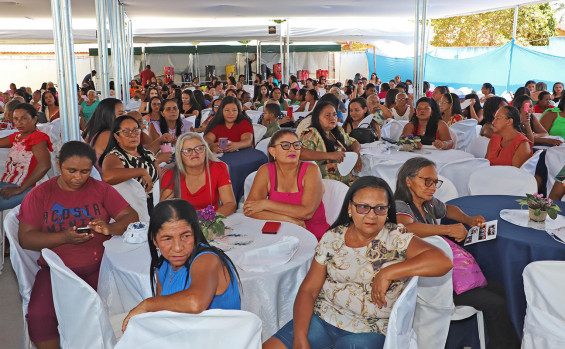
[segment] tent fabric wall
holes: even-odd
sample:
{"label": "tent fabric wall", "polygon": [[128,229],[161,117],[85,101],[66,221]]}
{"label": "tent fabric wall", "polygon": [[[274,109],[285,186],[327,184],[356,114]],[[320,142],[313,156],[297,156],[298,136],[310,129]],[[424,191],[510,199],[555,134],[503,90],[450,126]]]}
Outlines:
{"label": "tent fabric wall", "polygon": [[[356,73],[360,73],[364,76],[370,75],[367,66],[368,60],[368,56],[363,52],[341,52],[338,54],[336,54],[336,80],[345,83],[347,79],[353,79]],[[369,65],[372,70],[372,55],[371,57]]]}

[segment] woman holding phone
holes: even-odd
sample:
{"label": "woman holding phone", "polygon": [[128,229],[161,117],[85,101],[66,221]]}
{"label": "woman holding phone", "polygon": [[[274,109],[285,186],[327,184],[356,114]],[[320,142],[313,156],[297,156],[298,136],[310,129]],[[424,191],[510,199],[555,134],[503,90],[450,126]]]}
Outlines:
{"label": "woman holding phone", "polygon": [[254,136],[252,122],[246,114],[242,110],[239,101],[234,97],[228,96],[223,99],[218,110],[211,121],[208,124],[204,133],[204,139],[209,144],[210,148],[213,152],[232,152],[240,149],[251,148],[254,144]]}

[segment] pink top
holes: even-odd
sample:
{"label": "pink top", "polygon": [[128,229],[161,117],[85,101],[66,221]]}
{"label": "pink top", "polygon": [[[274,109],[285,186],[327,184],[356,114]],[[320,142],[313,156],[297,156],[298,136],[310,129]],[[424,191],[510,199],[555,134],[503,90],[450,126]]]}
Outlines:
{"label": "pink top", "polygon": [[[269,193],[269,199],[277,202],[298,205],[302,204],[302,197],[303,191],[302,180],[308,167],[308,163],[301,163],[297,183],[299,191],[294,193],[286,193],[277,191],[277,178],[275,164],[271,162],[268,165],[271,187]],[[305,222],[306,228],[315,235],[318,241],[320,240],[329,227],[329,225],[326,221],[324,204],[321,202],[311,219]]]}

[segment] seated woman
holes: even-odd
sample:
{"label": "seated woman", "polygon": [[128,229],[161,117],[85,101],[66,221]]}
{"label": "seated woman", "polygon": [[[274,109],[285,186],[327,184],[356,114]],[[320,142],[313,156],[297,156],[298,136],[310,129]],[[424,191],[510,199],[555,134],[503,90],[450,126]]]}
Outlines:
{"label": "seated woman", "polygon": [[118,184],[133,178],[142,185],[146,192],[148,209],[150,214],[153,207],[153,196],[152,192],[153,186],[159,178],[160,172],[160,168],[154,164],[156,159],[152,152],[147,150],[141,145],[140,138],[141,129],[137,121],[132,117],[126,115],[117,118],[114,122],[108,144],[104,152],[98,161],[102,169],[102,177],[103,181],[111,185]]}
{"label": "seated woman", "polygon": [[440,109],[434,99],[426,97],[422,97],[417,101],[416,108],[416,112],[409,123],[406,124],[402,132],[402,136],[411,135],[416,136],[420,136],[421,140],[421,145],[432,145],[439,149],[451,149],[453,146],[453,141],[451,138],[447,124],[441,119]]}
{"label": "seated woman", "polygon": [[411,104],[408,94],[404,92],[400,92],[395,95],[395,100],[390,110],[392,114],[392,117],[396,120],[409,121],[413,113],[413,109],[410,104]]}
{"label": "seated woman", "polygon": [[81,121],[81,129],[85,129],[84,128],[92,116],[95,110],[99,103],[97,99],[96,90],[89,90],[87,93],[87,101],[83,101],[81,104],[80,115],[82,116]]}
{"label": "seated woman", "polygon": [[257,108],[263,105],[268,98],[269,100],[269,92],[268,85],[264,84],[265,85],[256,85],[254,89],[253,105],[256,109]]}
{"label": "seated woman", "polygon": [[[72,271],[96,290],[98,282],[98,274],[104,250],[103,242],[109,239],[111,235],[121,235],[129,224],[138,220],[138,215],[113,187],[103,182],[93,179],[90,174],[97,155],[87,143],[71,141],[64,144],[59,153],[58,165],[61,175],[51,179],[39,185],[24,198],[17,218],[20,222],[18,235],[21,248],[39,251],[44,248],[52,249]],[[30,338],[38,348],[59,348],[59,340],[58,325],[53,302],[49,267],[41,257],[38,261],[40,268],[35,277],[26,316]],[[76,228],[90,228],[87,232],[79,232]],[[114,223],[109,224],[110,218],[115,219]]]}
{"label": "seated woman", "polygon": [[41,100],[42,102],[42,107],[41,111],[45,114],[47,121],[50,122],[55,120],[59,118],[59,106],[58,99],[55,93],[50,90],[48,90],[43,93]]}
{"label": "seated woman", "polygon": [[[208,124],[204,133],[204,139],[209,144],[210,148],[213,152],[232,152],[240,149],[251,148],[254,144],[254,136],[252,122],[246,114],[241,110],[241,106],[238,100],[234,97],[227,96],[221,102],[218,110],[215,114],[213,118]],[[219,138],[227,138],[228,142],[227,146],[223,149],[219,148]]]}
{"label": "seated woman", "polygon": [[481,123],[483,116],[483,107],[481,106],[479,97],[473,93],[465,96],[465,101],[469,100],[471,104],[462,111],[462,114],[465,119],[474,119]]}
{"label": "seated woman", "polygon": [[[112,127],[115,118],[126,114],[124,106],[120,100],[113,98],[106,98],[99,103],[91,118],[87,124],[82,136],[94,149],[98,160],[106,148],[109,141]],[[97,170],[101,173],[102,171],[97,160],[94,165]]]}
{"label": "seated woman", "polygon": [[562,98],[559,103],[557,107],[547,110],[541,118],[540,120],[541,126],[548,130],[549,135],[554,136],[559,136],[565,139],[565,98]]}
{"label": "seated woman", "polygon": [[554,103],[559,103],[562,97],[562,96],[564,89],[564,84],[561,82],[555,82],[552,89],[553,93],[552,94],[552,99]]}
{"label": "seated woman", "polygon": [[485,103],[488,99],[493,97],[496,96],[495,91],[495,89],[492,84],[488,83],[484,83],[482,86],[481,91],[483,95],[483,96],[480,100],[481,103]]}
{"label": "seated woman", "polygon": [[194,94],[191,90],[187,89],[182,91],[181,98],[182,103],[182,107],[181,114],[185,117],[194,116],[198,117],[201,111],[201,107],[196,100]]}
{"label": "seated woman", "polygon": [[438,103],[442,116],[442,120],[449,126],[450,126],[459,121],[463,120],[461,107],[459,98],[456,94],[452,93],[448,93],[443,95]]}
{"label": "seated woman", "polygon": [[301,94],[303,98],[303,100],[300,104],[298,110],[297,108],[296,112],[311,112],[315,107],[317,103],[318,99],[318,94],[314,89],[306,90],[304,89],[299,91],[299,94]]}
{"label": "seated woman", "polygon": [[370,124],[366,124],[360,125],[361,121],[371,114],[368,109],[367,103],[365,99],[360,97],[354,99],[350,102],[349,107],[348,115],[345,120],[342,127],[347,134],[350,134],[352,130],[359,127],[372,128],[380,139],[380,128],[377,122],[372,118],[371,119]]}
{"label": "seated woman", "polygon": [[172,143],[176,142],[176,138],[182,134],[190,131],[192,127],[192,123],[189,121],[181,117],[179,113],[179,109],[177,103],[171,99],[163,100],[160,110],[161,115],[158,121],[152,121],[149,127],[149,132],[152,139],[154,141],[158,139],[163,140],[162,136],[167,133],[173,135]]}
{"label": "seated woman", "polygon": [[560,201],[562,201],[565,194],[565,165],[559,172],[555,178],[555,182],[553,187],[552,188],[548,197],[553,200]]}
{"label": "seated woman", "polygon": [[507,101],[503,97],[493,96],[486,100],[483,106],[483,119],[478,124],[482,126],[481,130],[480,135],[489,138],[493,135],[493,123],[496,112],[502,107],[508,105]]}
{"label": "seated woman", "polygon": [[227,216],[235,212],[236,203],[228,169],[225,163],[221,162],[210,150],[203,138],[198,133],[185,133],[179,137],[175,148],[176,160],[176,166],[174,170],[169,170],[162,176],[161,185],[161,201],[173,198],[181,198],[191,203],[197,211],[212,205],[217,212]]}
{"label": "seated woman", "polygon": [[295,133],[290,130],[280,130],[271,137],[268,148],[269,154],[269,163],[260,167],[256,175],[250,192],[244,206],[244,214],[253,218],[267,220],[287,221],[305,227],[320,240],[322,236],[327,230],[329,225],[326,221],[324,206],[322,202],[323,188],[320,171],[316,165],[299,161],[302,145]]}
{"label": "seated woman", "polygon": [[36,109],[30,104],[22,103],[15,106],[12,116],[13,122],[18,131],[8,136],[0,138],[0,148],[11,148],[7,155],[6,170],[1,179],[0,184],[0,211],[12,208],[20,204],[26,195],[33,189],[37,182],[44,177],[47,172],[51,167],[51,160],[49,152],[53,151],[52,144],[48,135],[37,130],[38,115]]}
{"label": "seated woman", "polygon": [[203,234],[199,224],[197,213],[189,202],[182,200],[168,200],[158,204],[151,216],[148,241],[151,257],[150,279],[153,297],[144,300],[128,313],[123,323],[122,331],[125,331],[131,317],[140,314],[165,310],[183,313],[200,313],[208,309],[222,309],[241,310],[241,306],[239,286],[239,277],[235,265],[223,251],[210,245]]}
{"label": "seated woman", "polygon": [[280,107],[281,111],[286,111],[288,108],[288,104],[285,100],[283,96],[280,88],[276,87],[271,91],[270,96],[270,98],[277,100],[280,104]]}
{"label": "seated woman", "polygon": [[163,103],[163,100],[159,97],[152,97],[149,102],[149,111],[148,113],[143,115],[150,118],[148,119],[151,121],[158,121],[160,118],[160,110]]}
{"label": "seated woman", "polygon": [[328,101],[321,101],[314,109],[311,120],[311,125],[300,135],[300,141],[304,144],[300,155],[300,159],[306,161],[316,161],[324,178],[337,180],[349,185],[356,177],[352,173],[340,175],[337,164],[344,160],[346,152],[351,151],[358,153],[358,159],[354,169],[358,173],[362,168],[362,162],[359,153],[361,148],[359,143],[355,139],[348,136],[342,128],[337,125],[337,118],[336,105]]}
{"label": "seated woman", "polygon": [[[525,95],[517,96],[513,101],[513,106],[520,111],[521,129],[528,139],[534,143],[541,144],[558,145],[556,146],[563,144],[560,140],[547,137],[548,135],[547,131],[542,125],[536,116],[532,115],[533,107],[533,102],[529,96]],[[529,106],[528,110],[525,106]]]}
{"label": "seated woman", "polygon": [[151,102],[151,99],[155,97],[159,98],[159,101],[161,101],[161,97],[156,87],[148,87],[145,93],[145,97],[144,101],[142,101],[138,110],[142,115],[150,114],[151,112],[150,106]]}
{"label": "seated woman", "polygon": [[397,223],[395,204],[391,189],[384,180],[371,176],[357,179],[348,191],[338,218],[318,244],[310,269],[299,290],[294,305],[293,319],[262,345],[264,349],[285,348],[383,348],[390,314],[395,302],[404,289],[407,278],[413,276],[442,276],[452,268],[452,262],[441,250],[425,242]]}
{"label": "seated woman", "polygon": [[490,161],[491,166],[510,166],[521,167],[523,163],[531,157],[532,153],[532,147],[533,143],[521,132],[521,127],[520,112],[514,107],[506,106],[499,109],[495,116],[493,123],[493,129],[494,133],[489,142],[485,158]]}
{"label": "seated woman", "polygon": [[551,108],[551,96],[550,92],[546,91],[541,91],[538,95],[538,101],[533,108],[533,112],[536,113],[543,113],[547,110]]}
{"label": "seated woman", "polygon": [[[454,239],[459,243],[467,237],[467,230],[463,223],[470,227],[480,225],[486,221],[482,216],[471,217],[467,215],[456,206],[447,205],[434,197],[434,193],[441,185],[441,180],[439,180],[435,164],[431,161],[422,157],[408,159],[398,171],[395,194],[397,221],[405,226],[407,230],[422,238],[434,235],[443,235]],[[475,288],[459,294],[454,293],[454,305],[470,305],[483,312],[490,339],[489,348],[518,348],[517,337],[507,313],[503,292],[489,282],[488,286],[481,288]],[[437,224],[435,220],[445,218],[460,222],[455,224]]]}

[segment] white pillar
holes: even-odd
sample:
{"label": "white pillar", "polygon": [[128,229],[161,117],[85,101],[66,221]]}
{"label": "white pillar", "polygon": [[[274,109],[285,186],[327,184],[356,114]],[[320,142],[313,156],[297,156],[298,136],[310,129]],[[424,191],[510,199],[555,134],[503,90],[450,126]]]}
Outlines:
{"label": "white pillar", "polygon": [[51,0],[51,7],[52,13],[55,49],[59,82],[59,113],[61,120],[61,134],[64,142],[72,140],[81,140],[79,124],[78,96],[77,89],[76,74],[72,25],[71,0]]}
{"label": "white pillar", "polygon": [[99,76],[100,86],[98,87],[101,92],[101,100],[110,97],[109,88],[109,77],[108,54],[108,42],[106,22],[107,15],[106,0],[96,0],[95,4],[97,25],[98,56],[99,64],[99,70],[96,74]]}
{"label": "white pillar", "polygon": [[513,33],[512,38],[515,42],[516,39],[517,27],[518,16],[519,10],[519,6],[516,6],[514,9],[513,29]]}
{"label": "white pillar", "polygon": [[121,78],[120,50],[119,45],[119,31],[118,26],[119,18],[118,5],[117,0],[108,0],[108,9],[109,25],[111,40],[111,52],[113,67],[114,86],[115,98],[116,98],[121,100],[121,87],[122,83]]}

